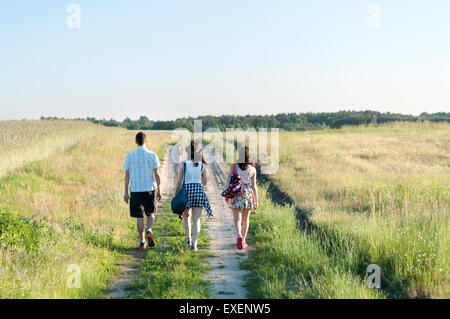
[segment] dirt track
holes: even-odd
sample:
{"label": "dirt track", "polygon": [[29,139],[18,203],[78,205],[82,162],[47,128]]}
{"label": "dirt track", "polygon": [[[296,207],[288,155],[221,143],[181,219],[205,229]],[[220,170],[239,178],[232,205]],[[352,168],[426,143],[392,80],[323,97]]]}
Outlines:
{"label": "dirt track", "polygon": [[214,218],[208,221],[208,234],[211,239],[208,250],[218,256],[209,260],[212,268],[207,277],[211,282],[211,297],[216,299],[227,298],[232,298],[241,299],[246,298],[247,292],[243,286],[245,274],[248,272],[240,269],[240,263],[247,255],[246,251],[239,252],[236,248],[236,234],[233,223],[233,214],[221,195],[227,181],[227,176],[228,172],[224,173],[222,168],[215,163],[211,163],[208,167],[208,179],[207,194],[214,214]]}

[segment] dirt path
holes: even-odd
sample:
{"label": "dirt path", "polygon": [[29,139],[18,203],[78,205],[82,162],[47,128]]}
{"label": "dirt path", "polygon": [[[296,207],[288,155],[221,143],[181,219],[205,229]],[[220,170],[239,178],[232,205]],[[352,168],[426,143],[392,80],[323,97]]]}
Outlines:
{"label": "dirt path", "polygon": [[[125,264],[119,266],[119,276],[113,281],[111,290],[107,295],[108,298],[117,299],[124,299],[128,297],[127,285],[136,277],[139,267],[139,263],[143,260],[142,255],[136,248],[130,248],[128,254],[129,258]],[[171,159],[170,153],[173,148],[167,148],[165,152],[165,160],[160,170],[161,182],[161,188],[162,200],[160,204],[167,200],[169,200],[172,194],[175,183],[176,173],[176,166]]]}
{"label": "dirt path", "polygon": [[208,196],[214,214],[214,218],[209,220],[207,232],[211,240],[208,250],[215,254],[217,257],[208,259],[212,268],[207,277],[211,282],[211,297],[218,299],[228,298],[243,299],[247,297],[247,291],[243,286],[245,274],[248,272],[240,269],[240,262],[248,256],[245,251],[239,252],[236,248],[236,234],[233,223],[233,215],[231,210],[222,198],[221,194],[227,181],[227,176],[219,165],[212,163],[208,166],[209,180],[207,191]]}
{"label": "dirt path", "polygon": [[138,271],[138,265],[142,260],[135,248],[132,252],[130,248],[129,256],[130,254],[130,259],[128,263],[123,265],[119,265],[119,276],[113,281],[112,286],[112,290],[107,295],[108,298],[115,299],[123,299],[127,298],[128,294],[127,287],[130,282],[134,279]]}

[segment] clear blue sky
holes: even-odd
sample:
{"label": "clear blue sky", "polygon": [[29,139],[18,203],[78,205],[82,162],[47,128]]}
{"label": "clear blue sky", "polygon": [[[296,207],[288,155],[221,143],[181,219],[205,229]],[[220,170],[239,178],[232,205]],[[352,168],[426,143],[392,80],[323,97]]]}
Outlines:
{"label": "clear blue sky", "polygon": [[[5,0],[0,3],[0,119],[38,118],[42,116],[116,118],[147,116],[151,119],[166,119],[203,114],[267,114],[283,112],[331,111],[346,109],[368,109],[415,114],[422,112],[450,111],[450,1],[446,0],[338,0],[131,0],[74,0],[70,1],[54,0]],[[81,9],[81,29],[68,29],[66,7],[72,3],[79,4]],[[381,10],[379,29],[368,26],[368,6],[374,2]]]}

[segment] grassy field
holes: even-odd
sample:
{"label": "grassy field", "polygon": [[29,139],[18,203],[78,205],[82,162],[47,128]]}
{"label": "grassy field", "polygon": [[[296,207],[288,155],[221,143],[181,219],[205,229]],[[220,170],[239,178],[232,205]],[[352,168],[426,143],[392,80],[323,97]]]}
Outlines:
{"label": "grassy field", "polygon": [[102,127],[93,124],[89,122],[73,121],[0,121],[0,148],[2,151],[0,155],[0,178],[8,172],[27,163],[45,158],[72,145],[85,138],[93,136],[102,131]]}
{"label": "grassy field", "polygon": [[[255,233],[254,243],[259,249],[252,255],[246,266],[252,270],[249,282],[254,297],[327,297],[332,298],[355,297],[388,297],[392,298],[415,297],[449,297],[450,245],[449,231],[450,171],[450,126],[446,124],[396,124],[388,126],[349,128],[299,133],[283,132],[280,137],[280,171],[271,178],[272,182],[294,202],[296,208],[276,207],[269,198],[263,199],[261,211],[255,214],[251,231]],[[369,291],[365,286],[366,266],[373,263],[379,264],[382,274],[382,288],[379,292]],[[308,215],[312,226],[309,232],[298,230],[296,216],[299,210]]]}
{"label": "grassy field", "polygon": [[[390,126],[364,127],[296,133],[282,132],[280,138],[280,171],[269,178],[270,184],[260,187],[260,209],[252,216],[249,242],[257,247],[242,266],[250,270],[248,281],[249,296],[259,298],[431,298],[449,297],[449,258],[450,126],[443,124],[395,124]],[[110,289],[112,280],[117,276],[118,264],[130,262],[130,251],[138,245],[134,219],[130,219],[127,206],[123,202],[123,163],[126,153],[135,148],[133,131],[97,126],[86,122],[54,121],[0,121],[0,143],[3,151],[0,157],[0,298],[104,298]],[[185,247],[182,224],[169,212],[167,201],[160,208],[155,227],[157,247],[144,253],[138,274],[128,288],[132,298],[205,298],[209,296],[208,283],[202,276],[209,269],[205,264],[206,251],[195,255]],[[382,272],[382,290],[369,289],[365,284],[367,264],[379,264]],[[149,144],[163,162],[164,147],[169,143],[169,132],[150,131]],[[268,186],[278,188],[294,205],[276,205],[280,198],[267,190]],[[81,289],[71,288],[67,283],[71,280],[74,269],[80,269]],[[298,218],[299,211],[308,216],[308,228],[301,229]],[[201,242],[206,248],[207,242],[203,232]]]}
{"label": "grassy field", "polygon": [[[110,281],[117,273],[117,264],[126,260],[129,248],[138,245],[134,221],[130,219],[127,207],[122,201],[123,191],[123,163],[126,153],[134,148],[134,132],[124,130],[93,126],[89,124],[85,133],[68,125],[68,132],[61,128],[57,136],[73,141],[64,148],[62,144],[48,153],[42,153],[40,159],[26,158],[28,163],[8,173],[0,179],[0,298],[102,298],[108,290]],[[36,128],[41,136],[33,142],[31,147],[39,149],[41,141],[49,141],[41,131],[53,132],[52,129],[67,123],[47,122],[39,124],[32,122],[32,126]],[[151,132],[149,144],[163,158],[163,149],[167,142],[166,132]],[[71,288],[66,282],[75,283],[72,276],[80,269],[81,289]],[[19,126],[7,123],[11,129],[15,132]],[[50,145],[45,142],[41,145],[44,149]],[[10,140],[16,147],[18,140]],[[1,132],[7,136],[17,134]],[[3,144],[8,140],[2,137]],[[11,153],[13,159],[17,153]],[[31,136],[33,131],[27,131]],[[6,157],[6,163],[11,159]]]}
{"label": "grassy field", "polygon": [[259,210],[251,216],[248,243],[258,248],[249,254],[249,258],[241,266],[251,271],[247,279],[247,286],[250,298],[274,298],[278,299],[295,298],[358,298],[371,299],[384,297],[377,291],[367,288],[363,279],[341,262],[344,256],[329,254],[321,244],[320,237],[316,234],[310,234],[299,230],[296,218],[296,213],[294,207],[282,207],[275,204],[267,195],[267,187],[259,187]]}

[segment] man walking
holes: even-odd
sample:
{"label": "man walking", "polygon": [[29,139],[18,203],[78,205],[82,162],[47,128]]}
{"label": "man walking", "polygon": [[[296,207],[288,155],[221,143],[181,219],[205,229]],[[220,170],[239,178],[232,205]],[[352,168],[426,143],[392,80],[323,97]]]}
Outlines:
{"label": "man walking", "polygon": [[[146,134],[140,131],[136,136],[137,149],[127,154],[123,168],[126,170],[125,177],[125,190],[124,199],[125,203],[130,204],[130,216],[137,219],[137,227],[140,239],[140,250],[144,250],[147,248],[145,238],[147,238],[148,246],[153,247],[155,246],[152,229],[155,220],[156,206],[156,201],[161,200],[160,187],[160,178],[158,170],[159,165],[159,161],[157,156],[154,152],[147,150],[146,146],[147,142]],[[147,229],[144,237],[144,213],[147,218]],[[131,194],[129,196],[129,187]]]}

